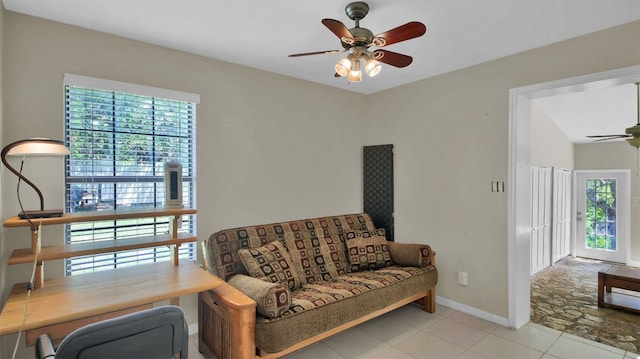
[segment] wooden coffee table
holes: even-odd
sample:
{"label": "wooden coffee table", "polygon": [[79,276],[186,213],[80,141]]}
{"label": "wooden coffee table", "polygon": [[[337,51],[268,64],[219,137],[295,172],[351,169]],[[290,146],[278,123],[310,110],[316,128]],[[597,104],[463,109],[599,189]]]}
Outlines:
{"label": "wooden coffee table", "polygon": [[611,265],[607,265],[598,272],[598,307],[609,307],[622,309],[638,313],[640,313],[640,296],[627,295],[622,293],[612,292],[612,288],[617,288],[636,292],[640,292],[640,270],[627,267],[615,266]]}

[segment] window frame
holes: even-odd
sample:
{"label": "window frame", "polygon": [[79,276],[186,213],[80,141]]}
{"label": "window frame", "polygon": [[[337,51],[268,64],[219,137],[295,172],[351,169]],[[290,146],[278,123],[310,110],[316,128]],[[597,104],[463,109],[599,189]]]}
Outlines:
{"label": "window frame", "polygon": [[[84,185],[86,189],[97,184],[99,189],[105,183],[113,186],[113,209],[118,209],[118,184],[126,183],[130,186],[151,187],[153,207],[164,205],[164,171],[160,169],[156,160],[156,133],[149,135],[135,132],[133,136],[152,136],[152,161],[148,161],[151,168],[151,175],[118,175],[118,159],[123,150],[117,151],[118,142],[114,140],[111,144],[113,161],[113,175],[103,176],[90,173],[83,176],[72,175],[73,145],[70,141],[71,106],[69,102],[69,92],[71,88],[82,88],[103,93],[132,95],[137,98],[158,102],[184,105],[188,107],[186,116],[179,113],[175,116],[180,129],[177,135],[166,135],[166,138],[177,139],[178,152],[182,161],[186,156],[188,163],[183,166],[183,203],[195,209],[196,180],[196,151],[195,140],[196,106],[199,102],[199,95],[164,89],[75,75],[65,74],[64,85],[64,101],[65,141],[72,150],[72,155],[68,156],[65,162],[66,209],[69,213],[72,209],[72,186]],[[124,239],[148,235],[157,235],[171,232],[171,217],[159,217],[130,220],[116,220],[65,224],[65,243],[83,243],[80,239],[83,233],[92,241],[112,239]],[[65,275],[72,275],[139,264],[168,260],[171,258],[171,251],[163,246],[65,259]],[[182,216],[179,232],[196,234],[195,216]],[[196,246],[192,243],[180,247],[180,257],[194,260],[196,256]],[[111,119],[114,129],[120,119],[116,114],[116,102],[113,103],[114,113]],[[155,129],[160,117],[153,111],[151,128]],[[181,134],[183,121],[186,125],[187,135]],[[140,199],[142,191],[134,191],[134,195]],[[186,141],[187,152],[180,150]],[[116,136],[120,132],[113,129],[110,133]],[[96,207],[91,210],[105,210]],[[90,164],[95,160],[89,159]],[[92,124],[94,119],[90,117]]]}

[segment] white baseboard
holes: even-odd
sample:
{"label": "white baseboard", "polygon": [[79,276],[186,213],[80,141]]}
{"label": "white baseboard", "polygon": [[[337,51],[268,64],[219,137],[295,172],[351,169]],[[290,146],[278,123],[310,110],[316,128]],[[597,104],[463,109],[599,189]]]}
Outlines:
{"label": "white baseboard", "polygon": [[508,319],[467,305],[454,301],[438,296],[436,296],[436,303],[440,304],[459,311],[482,319],[492,322],[505,327],[509,327],[509,323]]}
{"label": "white baseboard", "polygon": [[188,327],[189,335],[192,335],[198,333],[198,323],[191,323],[193,324],[189,324]]}
{"label": "white baseboard", "polygon": [[628,260],[626,264],[628,266],[636,267],[640,267],[640,261],[638,261]]}

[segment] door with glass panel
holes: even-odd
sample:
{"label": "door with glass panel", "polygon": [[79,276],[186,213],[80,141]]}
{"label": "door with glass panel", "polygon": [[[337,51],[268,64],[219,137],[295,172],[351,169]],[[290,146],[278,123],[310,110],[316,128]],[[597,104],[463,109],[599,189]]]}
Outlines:
{"label": "door with glass panel", "polygon": [[630,205],[629,170],[611,170],[609,171],[576,171],[576,255],[582,257],[624,263],[626,259],[626,246],[629,239],[629,219]]}

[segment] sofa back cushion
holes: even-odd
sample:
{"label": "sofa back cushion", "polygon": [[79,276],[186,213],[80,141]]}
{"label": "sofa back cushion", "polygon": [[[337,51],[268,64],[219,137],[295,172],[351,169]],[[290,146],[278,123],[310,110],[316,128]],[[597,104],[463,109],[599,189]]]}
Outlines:
{"label": "sofa back cushion", "polygon": [[329,281],[333,278],[347,273],[347,267],[346,250],[338,235],[332,236],[325,238],[324,235],[316,236],[301,235],[300,233],[287,233],[284,240],[291,257],[293,264],[296,269],[301,280],[305,284],[309,284],[316,283],[320,281]]}
{"label": "sofa back cushion", "polygon": [[216,232],[202,242],[205,265],[209,271],[226,280],[236,274],[248,274],[238,254],[238,250],[244,248],[257,248],[276,240],[283,240],[286,233],[296,233],[301,236],[317,237],[321,232],[325,238],[342,234],[347,230],[376,230],[373,222],[367,213],[350,214],[292,221],[227,229]]}

